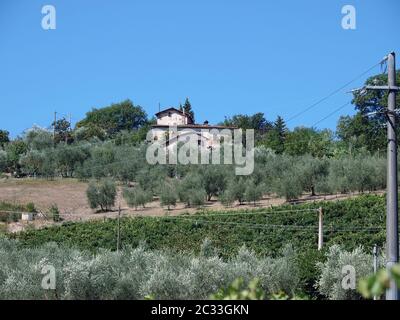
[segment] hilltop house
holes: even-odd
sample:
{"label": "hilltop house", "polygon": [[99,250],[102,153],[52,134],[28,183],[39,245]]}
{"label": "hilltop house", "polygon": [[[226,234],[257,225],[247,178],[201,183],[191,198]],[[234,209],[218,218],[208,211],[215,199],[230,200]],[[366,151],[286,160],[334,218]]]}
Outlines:
{"label": "hilltop house", "polygon": [[227,126],[211,125],[206,121],[202,124],[195,124],[189,114],[172,107],[170,107],[155,114],[158,123],[152,126],[152,141],[163,139],[166,139],[166,146],[171,145],[179,141],[185,141],[189,140],[189,136],[194,134],[198,137],[196,139],[199,146],[211,149],[219,145],[222,137],[228,135],[232,136],[232,130],[236,128]]}

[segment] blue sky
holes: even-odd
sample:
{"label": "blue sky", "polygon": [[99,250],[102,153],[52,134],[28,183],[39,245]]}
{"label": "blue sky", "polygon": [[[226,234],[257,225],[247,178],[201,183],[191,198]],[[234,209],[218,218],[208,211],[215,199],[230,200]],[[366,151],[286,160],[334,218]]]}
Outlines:
{"label": "blue sky", "polygon": [[[384,55],[393,50],[400,54],[400,0],[326,1],[302,1],[186,0],[106,1],[50,0],[42,1],[2,0],[0,4],[0,128],[8,130],[14,137],[33,125],[49,126],[55,109],[60,115],[72,113],[73,124],[93,107],[100,107],[129,98],[136,104],[142,105],[150,116],[158,111],[158,102],[162,107],[176,106],[187,97],[191,100],[198,123],[207,120],[214,124],[233,114],[263,112],[268,120],[274,120],[278,114],[289,118],[377,63]],[[291,128],[298,125],[310,126],[350,99],[350,95],[343,91],[288,123]],[[43,30],[41,26],[41,7],[47,4],[55,5],[57,17],[57,30]],[[356,30],[344,30],[341,26],[341,7],[350,3],[356,7],[357,21]],[[339,114],[353,114],[353,107],[348,106],[316,127],[335,129]],[[363,82],[361,78],[348,88],[357,87]],[[379,66],[368,74],[380,72]]]}

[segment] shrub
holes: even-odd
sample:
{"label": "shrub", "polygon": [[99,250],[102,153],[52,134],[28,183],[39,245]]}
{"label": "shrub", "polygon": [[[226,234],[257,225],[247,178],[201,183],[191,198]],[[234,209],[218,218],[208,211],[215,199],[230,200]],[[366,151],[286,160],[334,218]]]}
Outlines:
{"label": "shrub", "polygon": [[262,189],[260,185],[257,186],[252,180],[250,180],[246,183],[246,187],[245,191],[244,196],[245,201],[250,202],[248,203],[253,202],[254,207],[256,203],[256,202],[260,200],[262,197]]}
{"label": "shrub", "polygon": [[241,177],[236,180],[231,180],[228,185],[228,187],[226,191],[229,196],[236,200],[241,204],[244,202],[246,188],[246,184],[244,178]]}
{"label": "shrub", "polygon": [[37,209],[35,208],[35,204],[31,202],[29,202],[28,204],[27,202],[26,208],[27,212],[32,213],[37,213]]}
{"label": "shrub", "polygon": [[49,212],[49,213],[54,222],[57,222],[61,221],[60,213],[58,208],[56,204],[54,204],[50,207]]}
{"label": "shrub", "polygon": [[[240,287],[251,287],[250,294],[240,293],[243,298],[260,297],[272,293],[269,288],[276,288],[289,294],[283,285],[294,275],[281,273],[275,278],[269,277],[269,273],[281,264],[293,264],[284,255],[276,258],[266,257],[259,257],[244,248],[235,256],[225,261],[215,255],[204,255],[196,256],[192,254],[174,253],[169,251],[147,250],[142,246],[133,249],[128,247],[116,252],[101,250],[94,255],[88,252],[59,246],[52,243],[33,248],[23,248],[15,241],[0,238],[0,255],[2,259],[0,265],[0,299],[142,299],[147,296],[156,299],[207,299],[220,288],[228,288],[235,279],[240,278]],[[43,276],[40,271],[49,263],[56,269],[56,290],[43,290],[41,284]],[[253,278],[259,278],[259,283],[252,282]],[[288,291],[295,291],[297,288],[291,287]],[[286,279],[279,279],[282,275]]]}
{"label": "shrub", "polygon": [[104,179],[98,182],[91,181],[87,189],[87,196],[89,204],[92,209],[97,209],[95,208],[100,207],[101,211],[108,211],[114,205],[116,196],[116,188],[115,184],[112,180],[108,179]]}
{"label": "shrub", "polygon": [[153,197],[151,192],[150,191],[146,191],[139,187],[134,187],[136,188],[125,188],[123,191],[123,196],[127,203],[129,207],[135,207],[135,211],[136,210],[138,206],[143,206],[144,209],[145,205],[145,204],[151,201]]}
{"label": "shrub", "polygon": [[169,183],[165,183],[161,190],[160,197],[160,202],[161,206],[167,206],[167,207],[169,211],[171,206],[175,206],[177,201],[176,191],[174,187]]}
{"label": "shrub", "polygon": [[199,190],[191,190],[191,191],[188,198],[188,203],[192,206],[198,207],[203,205],[205,201],[206,197],[206,194],[203,189],[202,191],[201,189]]}
{"label": "shrub", "polygon": [[326,257],[326,262],[317,262],[317,267],[320,272],[319,278],[316,284],[316,287],[321,294],[332,300],[359,299],[361,298],[360,294],[355,289],[344,289],[342,285],[342,281],[344,277],[342,273],[342,268],[347,265],[354,267],[356,277],[356,281],[371,274],[372,272],[372,259],[371,255],[365,254],[362,248],[359,247],[350,252],[342,249],[337,244],[330,247]]}
{"label": "shrub", "polygon": [[229,190],[225,190],[218,198],[221,203],[225,206],[227,207],[232,205],[235,201],[235,197],[233,193]]}

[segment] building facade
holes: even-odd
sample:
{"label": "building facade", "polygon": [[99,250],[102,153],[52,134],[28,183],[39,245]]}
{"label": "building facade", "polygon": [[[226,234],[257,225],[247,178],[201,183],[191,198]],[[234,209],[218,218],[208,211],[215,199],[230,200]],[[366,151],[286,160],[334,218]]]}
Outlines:
{"label": "building facade", "polygon": [[219,146],[222,138],[232,137],[234,127],[214,125],[209,125],[208,121],[206,121],[202,124],[195,124],[190,116],[186,113],[175,108],[168,108],[155,114],[158,123],[152,126],[150,139],[153,141],[165,141],[166,147],[170,147],[179,142],[186,142],[190,140],[203,148],[213,149]]}

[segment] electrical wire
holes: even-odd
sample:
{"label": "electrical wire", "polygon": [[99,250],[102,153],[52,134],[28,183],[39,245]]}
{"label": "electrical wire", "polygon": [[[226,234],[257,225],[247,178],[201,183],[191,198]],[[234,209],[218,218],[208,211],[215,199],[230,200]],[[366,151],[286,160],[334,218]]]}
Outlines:
{"label": "electrical wire", "polygon": [[286,124],[287,123],[300,116],[312,109],[321,103],[325,101],[339,92],[372,70],[376,67],[382,64],[380,62],[372,66],[348,82],[338,88],[334,90],[326,96],[320,99],[314,103],[308,106],[302,110],[286,120]]}
{"label": "electrical wire", "polygon": [[333,115],[337,112],[349,105],[351,104],[351,101],[349,101],[347,102],[331,112],[327,115],[313,124],[311,127],[313,127],[327,119]]}

